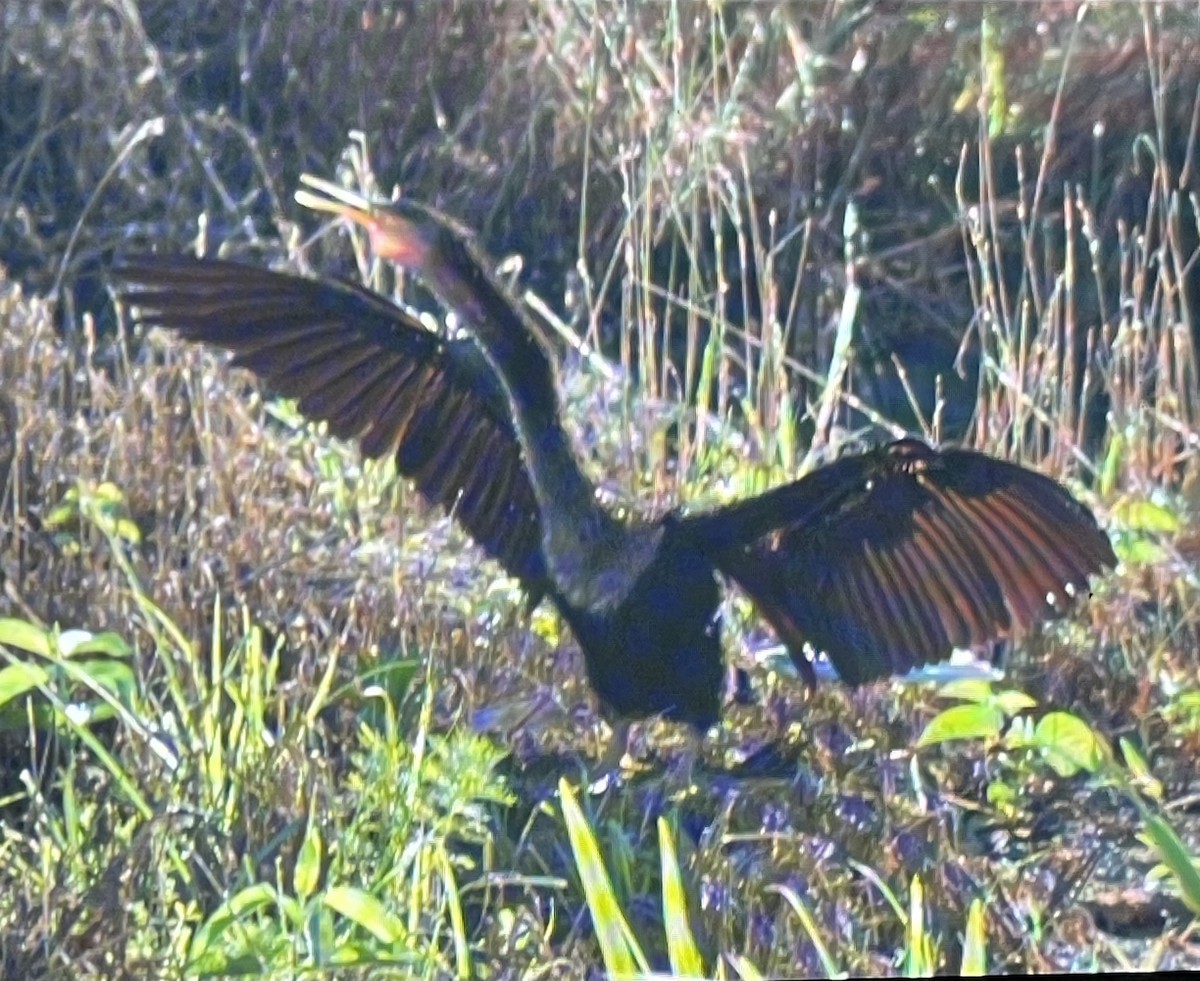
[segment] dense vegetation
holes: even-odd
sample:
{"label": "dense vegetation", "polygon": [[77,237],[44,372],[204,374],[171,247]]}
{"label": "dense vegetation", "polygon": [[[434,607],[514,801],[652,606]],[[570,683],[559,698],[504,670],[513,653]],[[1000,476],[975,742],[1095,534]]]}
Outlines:
{"label": "dense vegetation", "polygon": [[[658,970],[704,976],[1197,967],[1200,668],[1192,502],[1197,474],[1195,123],[1200,82],[1200,15],[1183,5],[790,3],[732,4],[288,2],[62,4],[39,0],[0,13],[0,654],[0,977],[582,977]],[[727,650],[752,676],[750,704],[733,704],[692,772],[680,768],[680,732],[646,725],[621,785],[590,787],[605,740],[571,643],[545,609],[527,615],[515,586],[407,488],[209,354],[129,331],[110,306],[102,272],[119,252],[190,249],[362,277],[435,313],[426,299],[369,262],[362,240],[315,226],[289,200],[303,170],[432,202],[474,226],[560,348],[571,426],[607,493],[641,507],[725,498],[778,482],[860,441],[907,430],[957,438],[1055,474],[1101,515],[1123,562],[1073,618],[1012,644],[1003,679],[803,690],[770,653],[770,639],[734,598]]]}

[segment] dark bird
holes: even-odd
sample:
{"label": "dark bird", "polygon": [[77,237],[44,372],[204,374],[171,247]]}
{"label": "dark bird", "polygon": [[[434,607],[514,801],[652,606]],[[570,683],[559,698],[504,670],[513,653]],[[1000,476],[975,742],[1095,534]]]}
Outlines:
{"label": "dark bird", "polygon": [[222,261],[152,257],[129,260],[113,272],[142,323],[233,351],[235,364],[247,367],[341,439],[357,439],[366,458],[395,455],[399,471],[454,515],[483,549],[521,582],[534,603],[547,595],[569,624],[584,654],[591,683],[609,717],[625,720],[661,715],[706,729],[718,718],[722,680],[718,574],[735,583],[754,601],[810,684],[816,681],[803,645],[825,652],[845,683],[855,685],[948,657],[954,647],[973,647],[1062,613],[1095,574],[1117,562],[1109,541],[1091,514],[1053,479],[964,448],[941,450],[909,438],[837,462],[751,499],[693,515],[676,511],[651,520],[623,520],[600,504],[562,426],[553,365],[535,330],[496,280],[464,229],[429,209],[407,202],[380,205],[310,176],[296,200],[366,227],[376,255],[412,271],[462,321],[467,337],[440,338],[394,303],[348,282],[306,278]]}

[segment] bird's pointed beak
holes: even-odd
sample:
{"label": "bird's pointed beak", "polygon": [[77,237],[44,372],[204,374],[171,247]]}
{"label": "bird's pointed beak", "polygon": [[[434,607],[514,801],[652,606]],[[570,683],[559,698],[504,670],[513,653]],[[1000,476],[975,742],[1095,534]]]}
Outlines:
{"label": "bird's pointed beak", "polygon": [[429,261],[429,243],[421,228],[411,220],[385,205],[374,204],[362,195],[311,174],[301,174],[300,183],[306,186],[297,190],[294,196],[297,203],[312,210],[341,217],[365,229],[369,235],[372,248],[377,256],[412,269],[424,269]]}

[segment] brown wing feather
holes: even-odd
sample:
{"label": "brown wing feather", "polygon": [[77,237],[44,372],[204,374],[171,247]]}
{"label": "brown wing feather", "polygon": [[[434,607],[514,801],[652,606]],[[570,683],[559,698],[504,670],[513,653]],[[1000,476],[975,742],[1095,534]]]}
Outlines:
{"label": "brown wing feather", "polygon": [[404,310],[366,290],[347,283],[315,280],[224,261],[148,256],[128,261],[113,271],[125,301],[136,308],[143,324],[171,329],[187,339],[232,350],[235,363],[259,374],[272,389],[297,400],[304,416],[327,422],[335,437],[360,440],[365,457],[395,456],[399,471],[412,479],[424,496],[451,511],[473,538],[536,596],[546,588],[539,515],[500,384],[472,341],[440,339]]}
{"label": "brown wing feather", "polygon": [[842,460],[805,478],[756,498],[700,516],[682,518],[717,566],[748,593],[788,647],[808,679],[813,676],[799,648],[802,640],[827,653],[843,680],[856,684],[947,657],[954,647],[979,645],[1036,621],[1061,615],[1075,594],[1087,590],[1089,577],[1117,564],[1110,542],[1090,513],[1053,480],[1027,469],[967,450],[936,451],[915,440],[903,440],[866,455]]}

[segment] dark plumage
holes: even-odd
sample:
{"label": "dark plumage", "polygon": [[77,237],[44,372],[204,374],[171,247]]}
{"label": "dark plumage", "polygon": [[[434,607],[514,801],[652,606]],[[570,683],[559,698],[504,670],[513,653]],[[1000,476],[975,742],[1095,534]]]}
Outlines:
{"label": "dark plumage", "polygon": [[412,270],[461,320],[473,339],[441,340],[398,306],[357,286],[208,260],[151,258],[130,260],[113,272],[143,322],[231,350],[236,358],[341,438],[358,439],[366,457],[395,454],[399,468],[429,498],[449,509],[478,543],[537,599],[547,594],[570,625],[583,651],[591,683],[608,712],[627,719],[660,714],[705,728],[717,719],[722,678],[718,573],[739,584],[788,646],[800,671],[814,681],[802,644],[825,651],[842,678],[852,686],[947,657],[953,648],[978,645],[1062,612],[1093,575],[1117,562],[1108,539],[1089,512],[1051,478],[962,448],[936,451],[916,440],[901,440],[864,455],[846,458],[760,496],[700,514],[671,513],[654,520],[620,521],[598,503],[561,424],[553,367],[535,332],[489,273],[464,231],[433,211],[405,203],[377,207],[327,182],[304,178],[325,197],[301,190],[298,201],[354,220],[369,230],[376,253]]}

